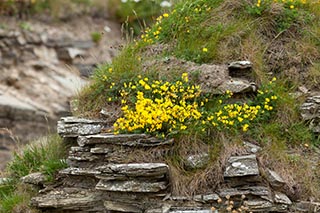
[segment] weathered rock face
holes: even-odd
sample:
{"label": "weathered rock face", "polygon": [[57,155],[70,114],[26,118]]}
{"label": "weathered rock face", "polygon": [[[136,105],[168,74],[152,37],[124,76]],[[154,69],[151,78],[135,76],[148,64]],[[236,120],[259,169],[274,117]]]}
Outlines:
{"label": "weathered rock face", "polygon": [[[52,128],[51,132],[55,132],[55,123],[59,117],[69,114],[69,99],[76,94],[82,86],[86,84],[86,80],[82,76],[89,76],[97,63],[109,61],[115,54],[116,49],[109,47],[119,45],[121,36],[119,25],[110,21],[103,19],[95,19],[87,17],[78,17],[74,20],[70,20],[63,23],[46,23],[38,21],[29,21],[25,23],[27,27],[18,26],[20,22],[8,17],[1,17],[2,23],[6,25],[0,29],[0,130],[0,152],[6,153],[0,156],[2,157],[6,156],[10,157],[10,152],[15,146],[15,140],[24,143],[48,132],[48,129]],[[99,32],[103,33],[101,42],[97,45],[91,41],[91,32]],[[2,170],[7,159],[1,159],[0,166],[0,170]],[[103,32],[106,24],[112,31]],[[81,29],[77,26],[82,26]]]}
{"label": "weathered rock face", "polygon": [[[277,173],[268,169],[264,170],[259,165],[256,154],[250,154],[239,156],[232,156],[228,159],[224,173],[225,180],[221,188],[210,194],[200,194],[188,197],[182,196],[171,196],[171,180],[170,167],[164,162],[145,162],[137,163],[133,158],[129,163],[127,157],[133,150],[159,149],[161,147],[170,147],[175,141],[156,139],[143,134],[133,134],[117,135],[101,133],[104,129],[102,122],[69,117],[61,119],[58,127],[63,130],[67,129],[71,131],[59,131],[64,138],[72,138],[77,137],[76,146],[71,147],[68,159],[69,167],[60,171],[59,179],[63,184],[52,189],[44,189],[38,196],[33,198],[31,204],[45,212],[160,212],[193,212],[197,213],[214,211],[212,207],[224,211],[227,207],[226,203],[230,203],[237,208],[241,206],[245,211],[258,212],[290,212],[294,211],[305,212],[316,212],[320,205],[316,203],[305,202],[293,203],[284,192],[283,187],[285,183]],[[41,185],[41,175],[34,174],[24,178],[25,182],[33,184]],[[198,162],[206,162],[208,155],[190,156],[194,166],[198,166]],[[96,133],[89,135],[90,131],[83,127],[89,124],[96,125],[102,125],[99,130],[94,126]],[[256,145],[246,142],[244,146],[249,148],[248,154],[255,147],[254,153],[257,153],[260,148]],[[70,122],[77,128],[70,128]]]}
{"label": "weathered rock face", "polygon": [[316,94],[313,94],[309,97],[306,99],[305,103],[303,103],[300,109],[301,111],[301,115],[304,121],[305,121],[309,122],[309,126],[312,131],[317,134],[319,134],[320,132],[320,93]]}

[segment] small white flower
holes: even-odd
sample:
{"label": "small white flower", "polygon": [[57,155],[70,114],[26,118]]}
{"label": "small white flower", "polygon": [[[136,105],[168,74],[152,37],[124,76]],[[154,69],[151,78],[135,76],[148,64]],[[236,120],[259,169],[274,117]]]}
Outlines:
{"label": "small white flower", "polygon": [[126,0],[121,0],[122,3],[126,3],[128,1]]}
{"label": "small white flower", "polygon": [[172,5],[170,2],[166,1],[162,1],[160,4],[161,7],[171,7]]}
{"label": "small white flower", "polygon": [[141,1],[139,0],[134,0],[135,3],[136,1],[136,3]]}

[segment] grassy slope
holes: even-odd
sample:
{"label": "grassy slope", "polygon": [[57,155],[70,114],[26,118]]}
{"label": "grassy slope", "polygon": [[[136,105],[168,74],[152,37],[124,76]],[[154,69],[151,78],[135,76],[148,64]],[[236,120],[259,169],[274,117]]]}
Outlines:
{"label": "grassy slope", "polygon": [[[289,10],[290,5],[276,4],[255,6],[257,2],[246,0],[241,1],[221,0],[190,0],[178,2],[173,11],[144,33],[144,37],[136,42],[132,41],[124,47],[119,56],[115,58],[111,64],[101,65],[93,77],[91,86],[84,89],[78,97],[78,109],[77,114],[96,117],[101,109],[105,107],[116,111],[120,114],[121,99],[120,92],[124,84],[137,79],[139,74],[152,80],[174,81],[185,71],[179,64],[167,70],[165,62],[173,57],[198,63],[223,64],[233,61],[246,59],[252,61],[254,65],[255,81],[263,87],[274,76],[281,80],[276,81],[273,91],[279,98],[275,110],[265,119],[261,119],[249,125],[254,127],[245,132],[211,128],[205,134],[197,128],[190,128],[174,136],[177,142],[174,148],[175,155],[162,159],[170,164],[174,175],[173,188],[175,194],[210,192],[220,185],[223,166],[223,162],[231,155],[245,153],[241,143],[244,140],[257,143],[264,148],[258,155],[260,165],[273,169],[286,179],[288,189],[294,194],[294,189],[298,187],[300,192],[299,199],[320,198],[319,164],[315,164],[313,158],[319,142],[300,119],[298,108],[304,97],[295,99],[288,94],[295,91],[298,86],[305,85],[311,89],[318,89],[320,74],[320,8],[319,4],[295,4],[296,10]],[[59,162],[60,152],[55,154],[57,158],[52,160],[52,164],[41,157],[44,150],[52,150],[51,146],[37,151],[27,150],[25,155],[17,156],[10,168],[12,176],[18,178],[32,171],[53,171],[56,167],[54,162]],[[24,187],[15,186],[15,182],[0,188],[2,211],[9,212],[26,204],[30,195]],[[209,151],[211,160],[205,169],[191,170],[184,168],[184,156],[204,152]],[[134,153],[128,159],[133,158],[137,161],[150,160],[146,153]],[[220,97],[210,96],[208,108],[215,108]],[[197,83],[198,76],[190,76],[190,83]],[[29,162],[43,162],[35,165]],[[132,102],[136,101],[133,95]]]}
{"label": "grassy slope", "polygon": [[[210,169],[188,172],[182,167],[181,157],[193,150],[211,149],[214,167],[219,171],[221,165],[216,165],[214,160],[218,158],[222,162],[227,156],[240,152],[239,141],[244,140],[256,142],[263,146],[263,150],[259,157],[263,165],[275,170],[285,177],[290,191],[297,186],[301,187],[301,198],[320,197],[320,186],[313,179],[319,180],[307,156],[314,156],[313,147],[318,146],[318,141],[308,129],[306,124],[301,121],[298,109],[304,98],[292,98],[289,93],[296,91],[297,87],[304,85],[311,89],[318,89],[320,55],[320,4],[316,1],[307,1],[306,5],[298,1],[283,3],[262,3],[258,8],[255,1],[246,0],[242,1],[220,0],[197,0],[178,3],[168,17],[163,17],[150,29],[146,29],[139,41],[129,43],[114,60],[111,64],[101,66],[94,75],[91,86],[83,90],[79,97],[79,114],[91,116],[96,116],[102,107],[119,106],[121,98],[119,92],[124,84],[136,79],[138,75],[152,79],[161,79],[170,81],[185,71],[175,67],[168,71],[165,66],[154,61],[164,61],[173,56],[174,57],[198,63],[223,64],[238,60],[251,60],[254,65],[255,81],[262,85],[266,84],[273,75],[278,78],[274,91],[279,97],[276,110],[268,120],[254,123],[252,128],[246,133],[211,130],[215,133],[203,136],[194,129],[189,129],[187,133],[176,137],[178,144],[176,159],[165,159],[171,163],[180,180],[175,185],[176,192],[189,191],[182,187],[184,181],[194,187],[188,188],[193,192],[202,191],[209,184],[207,175],[215,173]],[[214,136],[214,143],[209,144],[205,141],[211,140]],[[191,78],[191,82],[197,82],[195,78]],[[303,154],[306,158],[298,157]],[[291,156],[292,151],[297,154]],[[309,176],[303,175],[307,172]]]}

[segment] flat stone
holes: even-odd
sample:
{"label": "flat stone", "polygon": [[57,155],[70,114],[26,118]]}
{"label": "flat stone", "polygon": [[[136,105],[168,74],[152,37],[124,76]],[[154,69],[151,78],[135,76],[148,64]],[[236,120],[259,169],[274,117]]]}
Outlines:
{"label": "flat stone", "polygon": [[275,172],[271,170],[267,169],[266,172],[266,178],[271,185],[271,186],[275,188],[279,188],[285,185],[285,181]]}
{"label": "flat stone", "polygon": [[166,189],[167,187],[167,182],[151,182],[134,180],[122,181],[110,181],[100,180],[98,184],[96,185],[96,189],[99,190],[117,192],[138,192],[149,193],[153,192],[154,193],[159,192]]}
{"label": "flat stone", "polygon": [[104,204],[105,208],[110,211],[127,212],[132,212],[134,213],[139,212],[137,213],[143,212],[141,208],[140,208],[135,205],[131,205],[123,202],[113,201],[105,201]]}
{"label": "flat stone", "polygon": [[274,206],[273,205],[271,202],[264,200],[248,200],[247,202],[247,206],[248,206],[250,211],[259,211],[270,212]]}
{"label": "flat stone", "polygon": [[211,194],[203,195],[203,200],[206,202],[211,202],[216,201],[220,199],[219,195],[214,193],[215,194]]}
{"label": "flat stone", "polygon": [[80,147],[76,146],[78,147],[71,147],[70,149],[70,153],[81,152],[90,152],[90,148],[86,147]]}
{"label": "flat stone", "polygon": [[292,204],[291,200],[287,197],[288,196],[280,192],[275,192],[274,195],[274,201],[277,203],[283,204],[290,205]]}
{"label": "flat stone", "polygon": [[71,188],[66,188],[62,189],[53,189],[48,193],[31,199],[31,205],[40,208],[58,208],[68,210],[66,209],[79,210],[89,209],[92,211],[98,207],[98,203],[101,199],[100,193],[90,190]]}
{"label": "flat stone", "polygon": [[37,173],[32,173],[28,175],[21,178],[21,181],[24,183],[32,184],[37,185],[41,185],[45,182],[47,178],[46,177],[43,173],[39,172],[35,172]]}
{"label": "flat stone", "polygon": [[58,120],[57,129],[58,134],[64,137],[76,137],[80,135],[87,135],[96,134],[100,133],[102,129],[104,126],[104,122],[100,120],[92,120],[83,118],[67,117],[63,117],[59,122]]}
{"label": "flat stone", "polygon": [[238,177],[254,175],[259,175],[259,170],[256,158],[256,155],[248,155],[244,156],[238,156],[230,157],[228,161],[224,175],[225,178]]}
{"label": "flat stone", "polygon": [[249,61],[234,61],[236,62],[231,62],[228,66],[229,69],[245,69],[252,68],[252,63]]}
{"label": "flat stone", "polygon": [[186,166],[192,169],[202,168],[203,167],[208,163],[209,159],[209,155],[207,153],[203,153],[201,154],[195,155],[191,155],[187,157],[186,162]]}
{"label": "flat stone", "polygon": [[94,161],[98,159],[99,159],[99,157],[94,155],[93,153],[87,152],[75,152],[73,153],[69,153],[69,155],[67,159],[67,160],[76,161],[90,161],[88,162]]}
{"label": "flat stone", "polygon": [[228,195],[232,197],[236,196],[240,197],[243,195],[253,195],[262,197],[263,196],[267,198],[271,197],[271,192],[268,187],[262,186],[247,186],[249,187],[233,188],[229,188],[221,189],[219,193],[220,198],[221,197],[225,197]]}
{"label": "flat stone", "polygon": [[59,120],[63,122],[63,123],[70,124],[78,123],[91,124],[95,124],[106,123],[102,120],[96,119],[80,118],[82,117],[67,116],[69,117],[63,117]]}
{"label": "flat stone", "polygon": [[208,194],[206,195],[197,195],[193,197],[193,200],[200,202],[210,202],[208,203],[214,202],[220,199],[219,195],[217,194]]}
{"label": "flat stone", "polygon": [[100,174],[101,172],[98,171],[94,169],[79,168],[75,168],[71,167],[69,168],[67,168],[59,171],[60,174],[72,175],[79,176],[92,176]]}
{"label": "flat stone", "polygon": [[134,163],[130,164],[111,164],[99,167],[97,169],[102,175],[107,176],[122,175],[128,177],[145,177],[162,176],[167,174],[169,169],[167,164],[161,163]]}
{"label": "flat stone", "polygon": [[320,117],[320,96],[314,96],[307,98],[307,100],[301,105],[300,109],[301,115],[303,120],[308,121],[317,117]]}
{"label": "flat stone", "polygon": [[251,82],[248,81],[248,80],[237,78],[233,78],[235,79],[230,79],[226,81],[216,89],[221,92],[217,94],[224,93],[227,91],[231,91],[233,93],[245,93],[252,92],[256,91],[256,87],[255,83]]}
{"label": "flat stone", "polygon": [[248,150],[249,151],[253,154],[254,154],[261,150],[261,147],[249,142],[243,142],[244,145]]}
{"label": "flat stone", "polygon": [[83,146],[91,144],[109,144],[127,146],[132,146],[137,147],[135,146],[146,147],[152,147],[162,145],[171,144],[173,143],[173,139],[164,140],[151,137],[148,136],[144,134],[122,134],[116,135],[107,133],[105,134],[100,134],[84,136],[79,136],[77,141],[79,145],[79,146]]}
{"label": "flat stone", "polygon": [[96,147],[95,148],[91,148],[90,151],[91,153],[98,154],[106,154],[112,152],[112,149],[108,148]]}

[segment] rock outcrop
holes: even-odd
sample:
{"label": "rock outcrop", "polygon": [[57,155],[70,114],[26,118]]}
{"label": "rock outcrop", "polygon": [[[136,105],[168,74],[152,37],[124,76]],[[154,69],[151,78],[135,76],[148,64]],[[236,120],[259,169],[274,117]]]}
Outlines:
{"label": "rock outcrop", "polygon": [[311,94],[302,105],[300,108],[301,112],[302,119],[310,124],[309,125],[309,126],[312,131],[316,134],[319,135],[320,131],[320,93],[315,93],[317,94]]}
{"label": "rock outcrop", "polygon": [[[81,17],[62,23],[46,23],[38,21],[19,22],[13,18],[1,17],[2,24],[0,28],[0,139],[0,148],[1,156],[0,171],[4,167],[4,163],[10,158],[10,152],[15,146],[17,141],[24,143],[48,132],[51,127],[53,132],[55,124],[59,117],[64,116],[70,113],[69,101],[88,80],[84,79],[91,74],[96,64],[108,61],[115,55],[117,49],[109,47],[116,46],[120,43],[120,25],[104,19],[96,19]],[[101,32],[102,38],[98,46],[91,39],[92,32]],[[107,32],[103,31],[107,24],[110,30]],[[8,157],[2,159],[3,155]]]}
{"label": "rock outcrop", "polygon": [[[259,212],[289,212],[293,211],[306,212],[317,212],[320,204],[308,202],[293,203],[285,193],[284,187],[285,183],[277,173],[271,170],[260,167],[256,154],[260,150],[258,146],[247,142],[243,144],[249,150],[248,154],[240,156],[230,156],[224,171],[224,183],[221,188],[210,194],[200,194],[189,197],[172,195],[170,186],[172,178],[169,165],[164,162],[142,162],[138,163],[126,158],[135,149],[159,149],[159,147],[166,147],[170,149],[174,142],[173,140],[162,140],[142,134],[115,135],[108,133],[102,133],[106,126],[100,121],[67,117],[62,119],[59,123],[59,129],[68,129],[68,131],[58,131],[66,140],[73,143],[67,160],[69,167],[59,172],[59,180],[63,184],[54,188],[45,189],[37,196],[32,199],[32,205],[46,212],[154,212],[193,212],[197,213],[206,212],[214,212],[214,209],[225,210],[231,205],[235,208],[240,208],[244,211]],[[88,130],[88,124],[99,125],[100,131],[92,134]],[[29,183],[37,184],[39,179],[32,181],[30,177],[39,177],[39,173],[23,178]],[[70,128],[67,121],[71,121],[76,128]],[[198,159],[205,160],[205,154]],[[96,125],[91,128],[97,130]],[[261,176],[261,171],[266,174]]]}

